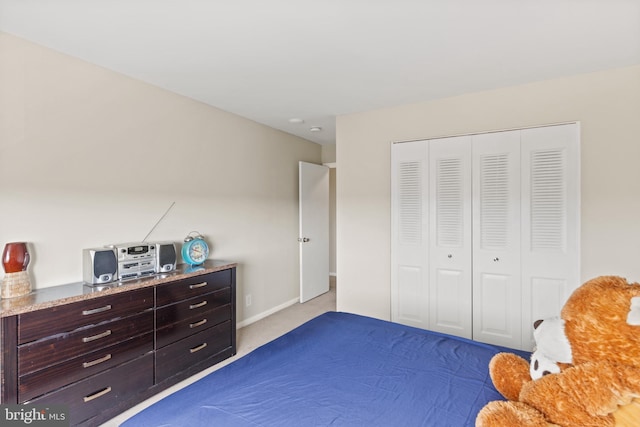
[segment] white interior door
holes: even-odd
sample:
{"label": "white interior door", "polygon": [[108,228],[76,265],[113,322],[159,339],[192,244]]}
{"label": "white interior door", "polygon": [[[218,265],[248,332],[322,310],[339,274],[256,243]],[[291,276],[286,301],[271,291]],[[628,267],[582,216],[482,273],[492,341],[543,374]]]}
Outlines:
{"label": "white interior door", "polygon": [[515,348],[521,348],[521,312],[522,308],[521,285],[520,236],[520,131],[507,131],[488,134],[474,135],[473,140],[473,269],[473,336],[475,340]]}
{"label": "white interior door", "polygon": [[523,349],[533,348],[533,324],[536,320],[560,315],[560,311],[569,295],[580,285],[580,215],[579,124],[569,124],[528,129],[522,131],[522,223],[522,284],[523,300],[528,302],[522,309]]}
{"label": "white interior door", "polygon": [[471,222],[471,136],[461,136],[431,140],[429,144],[429,192],[430,196],[429,233],[430,272],[429,277],[429,295],[430,329],[467,338],[472,338],[472,280],[471,259],[472,247]]}
{"label": "white interior door", "polygon": [[391,150],[392,220],[392,234],[391,251],[392,255],[391,288],[391,319],[396,322],[425,329],[429,328],[429,273],[428,238],[429,234],[428,209],[429,205],[428,190],[428,141],[414,141],[393,145]]}
{"label": "white interior door", "polygon": [[303,303],[324,293],[329,291],[329,168],[325,166],[303,162],[299,162],[299,235],[300,283],[300,302]]}
{"label": "white interior door", "polygon": [[393,144],[391,151],[391,315],[393,321],[508,347],[531,350],[534,320],[558,315],[568,296],[580,283],[580,152],[579,123]]}

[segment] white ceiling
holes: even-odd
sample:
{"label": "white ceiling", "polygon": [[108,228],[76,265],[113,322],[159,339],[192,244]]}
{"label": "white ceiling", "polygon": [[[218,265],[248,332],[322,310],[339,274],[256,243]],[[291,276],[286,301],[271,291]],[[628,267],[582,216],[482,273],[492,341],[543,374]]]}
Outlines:
{"label": "white ceiling", "polygon": [[[335,144],[335,116],[604,69],[640,64],[640,0],[178,0],[0,0],[0,30],[26,39],[321,144]],[[305,119],[303,124],[288,123],[291,118]],[[311,126],[322,126],[322,132],[309,132]]]}

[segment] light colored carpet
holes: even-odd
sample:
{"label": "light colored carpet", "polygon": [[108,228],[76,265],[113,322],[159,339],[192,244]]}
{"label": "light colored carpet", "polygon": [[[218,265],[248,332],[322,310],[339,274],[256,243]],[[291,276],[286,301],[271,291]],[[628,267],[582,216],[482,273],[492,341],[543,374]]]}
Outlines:
{"label": "light colored carpet", "polygon": [[247,326],[237,330],[237,351],[236,355],[175,385],[130,409],[105,423],[100,427],[115,427],[137,413],[166,396],[188,385],[243,356],[260,346],[278,337],[299,326],[305,322],[323,313],[336,310],[336,281],[333,275],[330,281],[330,291],[303,304],[298,303]]}

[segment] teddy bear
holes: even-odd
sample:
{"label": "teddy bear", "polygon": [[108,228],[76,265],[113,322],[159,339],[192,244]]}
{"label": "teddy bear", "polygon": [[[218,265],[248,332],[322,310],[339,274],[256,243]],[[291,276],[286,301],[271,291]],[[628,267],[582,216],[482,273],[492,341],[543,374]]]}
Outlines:
{"label": "teddy bear", "polygon": [[536,321],[534,327],[535,348],[530,362],[512,353],[500,352],[490,360],[489,371],[495,387],[508,401],[491,401],[477,414],[476,427],[524,426],[529,427],[601,427],[640,426],[640,285],[616,276],[601,276],[586,282],[572,293],[561,310],[560,317]]}

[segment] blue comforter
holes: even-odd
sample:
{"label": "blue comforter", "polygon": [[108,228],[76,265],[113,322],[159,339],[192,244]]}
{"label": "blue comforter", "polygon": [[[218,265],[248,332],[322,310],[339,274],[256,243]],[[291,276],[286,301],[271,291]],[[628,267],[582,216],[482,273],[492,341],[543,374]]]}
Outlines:
{"label": "blue comforter", "polygon": [[493,355],[505,349],[464,339],[352,314],[329,312],[314,319],[232,363],[163,399],[129,419],[121,426],[132,427],[173,426],[177,427],[216,426],[419,426],[455,427],[473,426],[477,412],[489,401],[503,399],[492,385],[488,372],[488,364]]}

